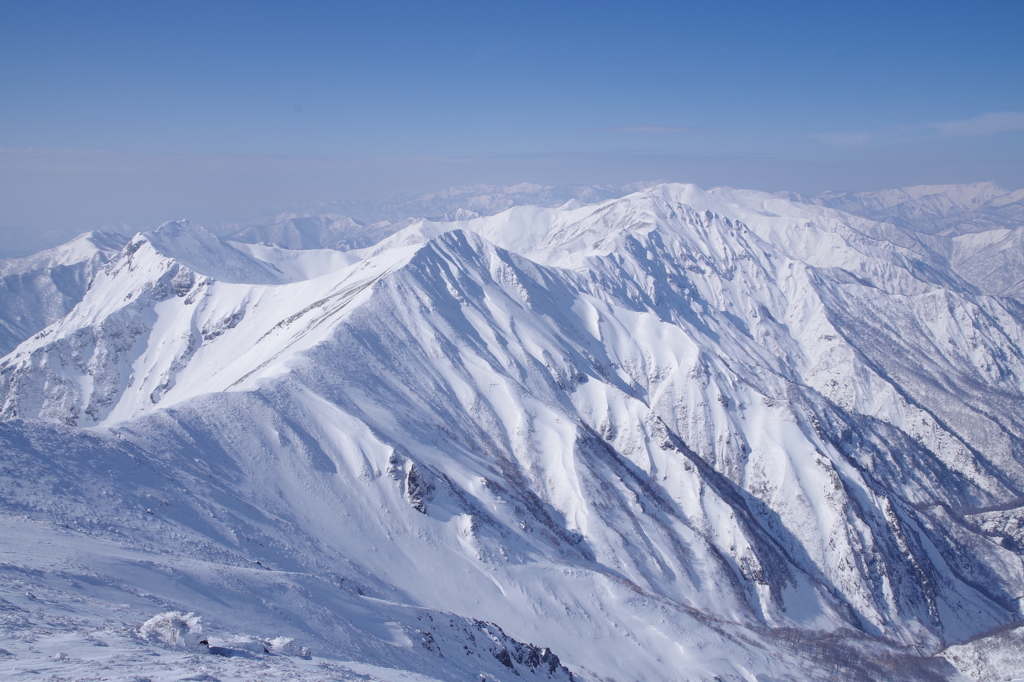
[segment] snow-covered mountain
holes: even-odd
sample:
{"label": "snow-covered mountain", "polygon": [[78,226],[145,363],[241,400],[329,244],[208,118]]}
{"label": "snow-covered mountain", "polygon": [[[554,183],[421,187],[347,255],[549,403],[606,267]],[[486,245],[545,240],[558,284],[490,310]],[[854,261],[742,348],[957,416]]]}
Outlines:
{"label": "snow-covered mountain", "polygon": [[523,182],[515,185],[490,185],[480,184],[460,186],[429,193],[402,193],[373,201],[346,200],[290,206],[292,213],[304,215],[326,215],[332,213],[350,216],[360,223],[396,222],[409,218],[430,218],[441,221],[469,217],[493,215],[516,206],[560,207],[571,201],[583,205],[619,198],[654,184],[641,182],[622,185],[575,185],[549,186]]}
{"label": "snow-covered mountain", "polygon": [[259,221],[255,224],[230,233],[226,238],[235,242],[270,245],[295,250],[327,248],[344,251],[371,246],[409,224],[411,219],[394,223],[386,221],[366,224],[356,221],[349,217],[336,214],[312,215],[297,215],[293,213],[276,215],[272,221]]}
{"label": "snow-covered mountain", "polygon": [[828,192],[809,199],[793,193],[783,192],[777,196],[801,202],[830,207],[873,220],[887,222],[927,236],[926,243],[945,258],[952,270],[985,293],[1001,296],[1020,297],[1024,291],[1024,190],[1008,191],[991,182],[965,185],[921,186],[872,192]]}
{"label": "snow-covered mountain", "polygon": [[114,233],[90,232],[67,243],[29,256],[11,259],[0,259],[0,355],[10,352],[22,341],[66,315],[83,297],[96,271],[104,265],[110,256],[118,252],[128,239]]}
{"label": "snow-covered mountain", "polygon": [[1021,225],[1015,229],[997,229],[981,233],[966,234],[952,239],[952,248],[947,244],[936,245],[949,254],[949,259],[954,270],[965,279],[987,293],[1024,299],[1024,220]]}
{"label": "snow-covered mountain", "polygon": [[437,220],[449,220],[470,217],[466,213],[474,213],[478,216],[490,216],[516,206],[559,207],[571,202],[577,205],[587,205],[618,198],[649,186],[654,183],[637,182],[624,185],[582,185],[548,186],[526,183],[511,185],[471,185],[449,188],[441,191],[418,195],[403,195],[376,210],[391,210],[393,221],[408,216],[425,216]]}
{"label": "snow-covered mountain", "polygon": [[[981,680],[1019,662],[1006,629],[1024,618],[1024,400],[1024,309],[1016,299],[981,293],[928,234],[807,202],[754,191],[662,185],[593,205],[523,206],[467,220],[414,220],[366,248],[298,250],[227,242],[186,221],[137,235],[100,271],[76,309],[0,360],[2,484],[4,602],[12,614],[5,643],[65,613],[67,641],[96,641],[145,663],[150,629],[116,630],[163,612],[199,612],[221,651],[283,635],[308,648],[341,679],[517,679],[670,680],[958,679],[957,667]],[[48,649],[7,643],[0,669],[24,675]],[[221,677],[246,676],[221,656],[181,661]],[[270,644],[237,665],[285,666]],[[298,677],[316,669],[299,657],[290,670]]]}

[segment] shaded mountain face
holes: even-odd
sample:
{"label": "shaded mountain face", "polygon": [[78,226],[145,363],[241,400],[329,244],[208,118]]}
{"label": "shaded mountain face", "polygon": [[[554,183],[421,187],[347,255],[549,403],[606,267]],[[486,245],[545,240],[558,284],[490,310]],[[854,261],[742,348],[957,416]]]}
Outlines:
{"label": "shaded mountain face", "polygon": [[30,336],[60,319],[81,301],[93,277],[109,258],[123,247],[128,239],[114,233],[92,232],[83,235],[65,244],[25,257],[0,260],[0,356],[5,355]]}
{"label": "shaded mountain face", "polygon": [[574,675],[582,679],[955,679],[954,663],[932,654],[1021,620],[1024,567],[1019,531],[1024,492],[1024,308],[1014,299],[983,294],[920,232],[761,192],[665,185],[589,206],[517,207],[492,216],[446,221],[415,220],[365,249],[299,251],[225,242],[187,222],[136,235],[99,273],[78,307],[0,361],[0,435],[6,472],[0,503],[16,537],[44,534],[48,550],[19,553],[19,580],[56,591],[45,565],[76,574],[61,553],[91,543],[75,562],[94,579],[73,580],[95,619],[102,603],[127,603],[134,613],[195,610],[224,631],[296,637],[337,659],[444,679]]}

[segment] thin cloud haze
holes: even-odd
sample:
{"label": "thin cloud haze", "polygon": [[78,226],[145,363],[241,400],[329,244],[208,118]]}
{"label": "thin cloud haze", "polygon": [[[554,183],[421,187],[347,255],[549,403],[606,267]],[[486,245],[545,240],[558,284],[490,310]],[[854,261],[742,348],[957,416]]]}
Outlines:
{"label": "thin cloud haze", "polygon": [[811,135],[813,138],[834,146],[843,147],[859,147],[867,145],[874,139],[872,134],[867,133],[826,133],[822,134]]}
{"label": "thin cloud haze", "polygon": [[1024,112],[1009,111],[988,113],[964,120],[931,123],[927,125],[945,137],[969,137],[1024,130]]}
{"label": "thin cloud haze", "polygon": [[979,137],[1003,133],[1024,131],[1024,112],[1009,111],[984,113],[968,119],[926,123],[912,126],[902,126],[871,132],[834,132],[814,134],[812,138],[836,147],[860,147],[944,138]]}
{"label": "thin cloud haze", "polygon": [[122,224],[145,227],[185,215],[212,224],[280,203],[362,198],[394,192],[433,191],[462,184],[618,184],[646,178],[808,193],[992,180],[1010,188],[1024,186],[1024,88],[1024,44],[1017,35],[1024,5],[943,3],[923,13],[912,4],[880,3],[853,11],[832,3],[649,3],[623,8],[603,3],[470,3],[130,3],[118,0],[101,12],[89,3],[62,3],[59,13],[44,3],[5,3],[0,16],[0,121],[0,251],[10,253],[52,242],[51,236]]}
{"label": "thin cloud haze", "polygon": [[707,132],[706,130],[698,128],[682,126],[635,125],[631,126],[622,126],[607,128],[601,128],[595,129],[596,132],[613,133],[642,134],[695,134]]}

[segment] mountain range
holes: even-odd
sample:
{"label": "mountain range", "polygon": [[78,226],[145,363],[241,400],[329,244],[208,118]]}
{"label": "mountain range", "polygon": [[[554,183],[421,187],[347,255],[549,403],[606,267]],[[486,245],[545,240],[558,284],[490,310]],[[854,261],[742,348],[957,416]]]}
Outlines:
{"label": "mountain range", "polygon": [[10,351],[0,362],[0,517],[4,526],[0,671],[18,680],[42,673],[113,679],[342,679],[419,680],[980,680],[1024,678],[1024,324],[1021,195],[986,184],[819,196],[662,184],[621,196],[488,188],[447,192],[432,219],[415,212],[354,216],[335,210],[278,216],[219,236],[190,221],[174,221],[130,238],[93,234],[35,256],[4,262],[0,319]]}

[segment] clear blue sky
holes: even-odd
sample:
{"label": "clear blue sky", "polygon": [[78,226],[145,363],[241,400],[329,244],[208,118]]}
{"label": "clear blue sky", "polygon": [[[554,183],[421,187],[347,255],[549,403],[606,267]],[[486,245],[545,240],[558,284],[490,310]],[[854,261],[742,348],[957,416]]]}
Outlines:
{"label": "clear blue sky", "polygon": [[1024,2],[832,2],[484,2],[35,2],[0,3],[0,227],[154,220],[160,211],[185,211],[218,221],[254,202],[345,198],[474,182],[594,183],[662,179],[808,192],[992,179],[1014,188],[1024,185]]}

